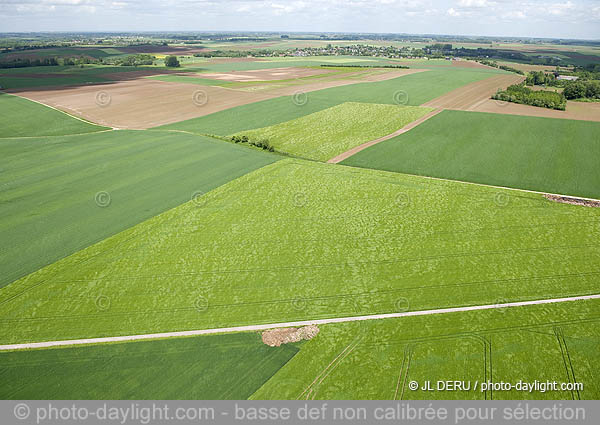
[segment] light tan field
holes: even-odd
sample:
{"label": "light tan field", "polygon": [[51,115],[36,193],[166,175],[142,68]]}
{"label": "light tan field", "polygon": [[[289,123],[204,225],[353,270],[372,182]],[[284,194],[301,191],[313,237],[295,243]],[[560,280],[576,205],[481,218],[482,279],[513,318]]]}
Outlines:
{"label": "light tan field", "polygon": [[[535,71],[554,71],[556,68],[556,66],[542,65],[523,64],[519,63],[511,62],[497,61],[498,65],[502,65],[511,67],[520,70],[524,72]],[[571,69],[566,67],[562,67],[562,69]]]}
{"label": "light tan field", "polygon": [[495,69],[495,68],[485,65],[475,61],[463,60],[454,60],[450,62],[452,62],[452,66],[454,67],[465,68],[471,68],[490,69]]}
{"label": "light tan field", "polygon": [[143,129],[184,120],[201,116],[233,107],[271,98],[275,94],[246,92],[217,87],[177,83],[167,83],[143,78],[129,81],[122,81],[106,84],[53,89],[20,91],[16,94],[51,106],[95,123],[116,128],[133,129]]}
{"label": "light tan field", "polygon": [[426,69],[368,69],[354,72],[321,77],[317,79],[312,79],[284,81],[272,81],[237,87],[235,88],[243,91],[262,92],[278,95],[290,95],[300,91],[305,93],[328,88],[365,82],[372,82],[383,81],[396,78],[415,73],[429,71]]}
{"label": "light tan field", "polygon": [[444,109],[466,110],[470,110],[491,97],[499,88],[504,89],[510,85],[520,83],[526,78],[515,74],[501,74],[479,81],[471,83],[456,89],[444,95],[423,104],[422,106]]}
{"label": "light tan field", "polygon": [[265,69],[241,71],[233,71],[226,73],[207,73],[197,74],[198,77],[226,81],[240,82],[253,81],[266,81],[292,79],[324,74],[333,72],[334,70],[310,68],[299,68],[291,67],[289,68],[283,68]]}
{"label": "light tan field", "polygon": [[472,111],[531,116],[593,121],[600,121],[600,103],[586,102],[580,102],[568,101],[566,111],[553,110],[551,109],[513,103],[496,101],[491,99],[488,99],[480,104]]}
{"label": "light tan field", "polygon": [[57,87],[11,90],[15,94],[51,106],[95,123],[115,128],[132,129],[144,129],[198,117],[234,107],[285,95],[292,95],[298,92],[306,93],[331,87],[395,78],[426,70],[406,69],[387,69],[362,71],[356,73],[357,78],[348,78],[348,74],[343,74],[343,80],[337,76],[304,80],[298,79],[279,84],[275,81],[254,86],[231,88],[161,81],[143,78],[148,71],[121,73],[124,75],[111,75],[116,79],[126,78],[130,79],[103,84],[55,88]]}

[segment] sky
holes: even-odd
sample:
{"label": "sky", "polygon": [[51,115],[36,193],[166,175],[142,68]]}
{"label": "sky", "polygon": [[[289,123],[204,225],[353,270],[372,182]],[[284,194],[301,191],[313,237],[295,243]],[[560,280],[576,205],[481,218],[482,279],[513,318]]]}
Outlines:
{"label": "sky", "polygon": [[263,0],[0,0],[0,32],[77,31],[268,31],[295,32],[356,32],[468,35],[591,39],[600,40],[600,0],[525,0]]}

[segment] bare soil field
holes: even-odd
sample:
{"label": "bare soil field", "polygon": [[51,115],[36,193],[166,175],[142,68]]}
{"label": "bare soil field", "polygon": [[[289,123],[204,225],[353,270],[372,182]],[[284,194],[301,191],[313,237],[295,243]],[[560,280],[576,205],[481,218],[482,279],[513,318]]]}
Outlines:
{"label": "bare soil field", "polygon": [[452,67],[467,68],[490,69],[495,69],[495,68],[485,65],[482,64],[478,62],[466,60],[453,60],[452,62]]}
{"label": "bare soil field", "polygon": [[498,75],[479,81],[465,85],[446,94],[421,105],[424,106],[443,109],[470,110],[491,97],[499,88],[503,89],[510,85],[520,83],[526,78],[515,74],[505,74],[503,75]]}
{"label": "bare soil field", "polygon": [[190,55],[196,53],[207,51],[210,49],[202,47],[174,46],[146,45],[140,45],[140,46],[118,47],[119,50],[125,53],[135,54],[139,53],[158,54],[163,54],[167,55],[171,54],[176,55]]}
{"label": "bare soil field", "polygon": [[324,74],[334,72],[334,70],[309,68],[289,67],[291,68],[283,68],[265,69],[242,71],[233,71],[226,73],[209,73],[197,74],[198,77],[213,79],[217,80],[238,82],[253,81],[264,81],[281,80],[298,78]]}
{"label": "bare soil field", "polygon": [[38,89],[14,92],[20,96],[43,103],[101,125],[126,129],[143,129],[184,120],[201,116],[233,107],[271,98],[275,94],[247,92],[217,87],[178,83],[167,83],[143,78],[129,81],[119,81],[114,83],[53,89]]}
{"label": "bare soil field", "polygon": [[146,69],[137,71],[113,72],[100,74],[104,78],[117,81],[122,81],[142,78],[148,76],[170,74],[179,74],[180,72],[172,70],[166,69]]}
{"label": "bare soil field", "polygon": [[[362,81],[381,81],[426,70],[405,69],[377,73],[361,71],[365,75],[355,78],[347,78],[349,74],[344,74],[344,79],[335,76],[314,80],[295,80],[278,84],[276,82],[241,88],[232,88],[160,81],[142,78],[148,75],[169,73],[169,71],[144,70],[128,72],[105,74],[115,82],[82,86],[37,88],[7,90],[12,93],[56,108],[98,124],[115,128],[130,129],[144,129],[202,116],[237,106],[285,95],[292,95],[300,91],[306,93],[327,88],[358,83]],[[266,72],[282,73],[286,75],[319,72],[332,72],[328,70],[304,68],[292,68],[288,74],[287,68],[280,71],[274,70],[259,70],[256,75]]]}
{"label": "bare soil field", "polygon": [[396,78],[415,73],[429,71],[426,69],[403,69],[399,70],[385,70],[384,72],[362,71],[343,74],[342,79],[338,74],[330,77],[326,76],[317,80],[301,80],[278,83],[277,81],[240,88],[240,90],[256,92],[261,91],[280,96],[285,95],[292,95],[300,91],[306,93],[323,89],[365,82],[372,82],[383,81]]}
{"label": "bare soil field", "polygon": [[520,70],[524,72],[537,71],[554,71],[556,68],[556,66],[541,65],[523,64],[514,62],[510,62],[498,61],[498,64],[511,67]]}
{"label": "bare soil field", "polygon": [[542,117],[595,121],[600,122],[600,103],[567,101],[567,106],[566,111],[562,111],[532,106],[513,103],[496,101],[491,99],[488,99],[469,110],[481,112],[487,112],[518,115]]}

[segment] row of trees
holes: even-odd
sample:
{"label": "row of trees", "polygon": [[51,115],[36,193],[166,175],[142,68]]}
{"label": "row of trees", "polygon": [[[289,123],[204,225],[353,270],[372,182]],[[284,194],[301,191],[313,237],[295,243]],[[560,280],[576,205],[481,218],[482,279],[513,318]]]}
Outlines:
{"label": "row of trees", "polygon": [[250,140],[247,136],[244,135],[240,136],[234,136],[230,139],[235,143],[239,143],[248,144],[270,152],[274,152],[275,151],[274,147],[270,144],[268,140],[258,140],[256,141]]}
{"label": "row of trees", "polygon": [[518,69],[504,65],[499,65],[496,61],[484,60],[478,60],[478,62],[484,65],[485,65],[497,68],[522,75],[524,75],[524,72]]}
{"label": "row of trees", "polygon": [[18,68],[38,66],[55,66],[60,64],[56,58],[31,59],[23,58],[25,59],[17,59],[9,61],[0,62],[0,68]]}
{"label": "row of trees", "polygon": [[55,57],[34,59],[22,58],[0,62],[0,68],[19,68],[45,66],[78,66],[86,64],[101,64],[121,66],[129,66],[152,65],[156,57],[148,54],[137,54],[121,57],[117,57],[105,59],[97,59],[89,56],[67,57],[59,58]]}
{"label": "row of trees", "polygon": [[505,91],[500,90],[491,98],[498,100],[547,108],[551,109],[564,110],[566,109],[566,99],[563,94],[551,91],[534,91],[522,84],[510,85]]}

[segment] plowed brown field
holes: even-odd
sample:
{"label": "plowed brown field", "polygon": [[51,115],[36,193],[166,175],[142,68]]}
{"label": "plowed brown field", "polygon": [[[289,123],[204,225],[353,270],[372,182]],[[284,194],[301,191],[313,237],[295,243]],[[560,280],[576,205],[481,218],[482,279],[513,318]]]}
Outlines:
{"label": "plowed brown field", "polygon": [[201,116],[233,107],[271,98],[277,95],[263,92],[248,92],[216,87],[177,83],[169,83],[141,78],[141,79],[89,86],[67,87],[54,89],[19,91],[18,95],[43,103],[98,124],[117,128],[132,129],[143,129],[184,120]]}
{"label": "plowed brown field", "polygon": [[282,68],[264,69],[241,71],[233,71],[226,73],[207,73],[197,74],[198,77],[206,78],[224,81],[233,81],[237,82],[252,81],[266,81],[290,79],[324,74],[333,72],[333,70],[326,69],[304,68],[299,68],[292,67],[288,68]]}
{"label": "plowed brown field", "polygon": [[490,98],[471,109],[475,111],[530,116],[556,118],[593,121],[600,121],[600,103],[584,102],[578,102],[568,101],[566,110],[564,111],[550,109],[513,103],[495,101]]}
{"label": "plowed brown field", "polygon": [[524,77],[516,74],[501,74],[479,81],[465,85],[446,94],[421,105],[424,106],[443,109],[470,110],[491,97],[499,88],[504,89],[510,85],[519,83],[524,80]]}

